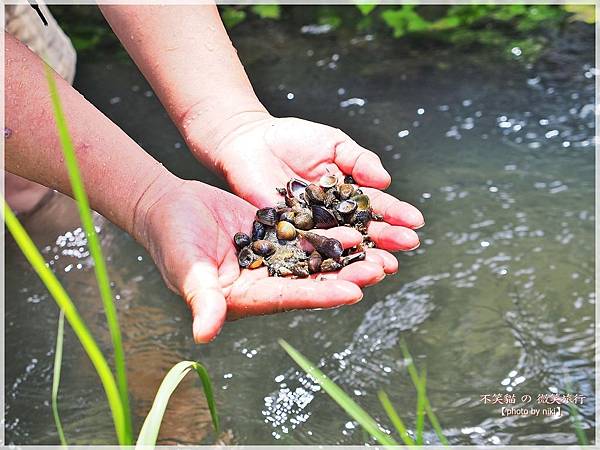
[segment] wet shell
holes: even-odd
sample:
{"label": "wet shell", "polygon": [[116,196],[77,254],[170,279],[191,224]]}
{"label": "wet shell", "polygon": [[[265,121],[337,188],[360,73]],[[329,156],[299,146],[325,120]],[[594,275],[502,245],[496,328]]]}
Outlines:
{"label": "wet shell", "polygon": [[308,183],[298,179],[292,178],[287,184],[286,188],[288,196],[296,199],[301,200],[305,190],[308,185]]}
{"label": "wet shell", "polygon": [[256,216],[256,220],[263,224],[267,226],[274,226],[277,220],[277,213],[275,208],[262,208],[257,211]]}
{"label": "wet shell", "polygon": [[311,207],[314,224],[314,227],[320,229],[326,229],[334,227],[338,225],[338,222],[334,215],[326,208],[318,205],[314,205]]}
{"label": "wet shell", "polygon": [[254,254],[250,248],[251,247],[245,247],[240,250],[238,257],[238,262],[241,268],[248,268],[257,258],[258,260],[258,256]]}
{"label": "wet shell", "polygon": [[326,195],[323,189],[319,186],[315,184],[310,184],[305,190],[304,196],[309,203],[317,203],[321,204],[325,202]]}
{"label": "wet shell", "polygon": [[299,262],[292,267],[292,273],[296,276],[301,278],[305,278],[309,276],[309,270],[308,266],[306,262]]}
{"label": "wet shell", "polygon": [[234,240],[235,247],[239,250],[251,244],[252,241],[250,237],[246,234],[242,232],[239,232],[234,235],[233,241]]}
{"label": "wet shell", "polygon": [[352,184],[344,183],[339,186],[338,190],[340,199],[345,200],[349,199],[354,193],[355,189],[353,185]]}
{"label": "wet shell", "polygon": [[352,263],[360,261],[365,260],[367,254],[363,251],[359,251],[361,252],[354,253],[349,255],[342,258],[341,261],[342,266],[346,266]]}
{"label": "wet shell", "polygon": [[264,225],[258,221],[254,221],[253,223],[252,230],[252,241],[256,241],[260,240],[264,238],[266,233],[266,229]]}
{"label": "wet shell", "polygon": [[337,198],[335,194],[337,192],[333,189],[329,190],[327,193],[324,200],[324,204],[327,208],[331,208],[336,201],[337,203]]}
{"label": "wet shell", "polygon": [[353,200],[344,200],[337,205],[336,209],[339,213],[344,214],[349,214],[354,212],[357,208],[357,203]]}
{"label": "wet shell", "polygon": [[264,260],[262,257],[258,256],[248,267],[248,269],[255,269],[263,265],[264,261]]}
{"label": "wet shell", "polygon": [[369,210],[357,210],[353,215],[350,221],[352,225],[366,225],[371,219],[371,214]]}
{"label": "wet shell", "polygon": [[344,183],[347,184],[356,184],[355,181],[351,175],[348,175],[344,177]]}
{"label": "wet shell", "polygon": [[269,241],[265,240],[259,240],[252,243],[251,248],[254,253],[261,256],[268,256],[274,253],[276,250],[275,244]]}
{"label": "wet shell", "polygon": [[289,211],[285,211],[281,213],[280,217],[280,221],[286,221],[294,224],[295,212],[291,210]]}
{"label": "wet shell", "polygon": [[338,181],[336,176],[334,175],[328,174],[323,176],[322,176],[319,182],[319,185],[323,188],[328,189],[333,187],[336,186]]}
{"label": "wet shell", "polygon": [[316,273],[320,271],[320,267],[322,262],[322,258],[320,254],[316,251],[313,251],[310,256],[309,259],[308,264],[308,268],[310,273]]}
{"label": "wet shell", "polygon": [[333,259],[329,258],[330,259],[326,259],[322,262],[320,270],[323,272],[329,272],[338,270],[342,268],[342,264],[341,264],[337,262]]}
{"label": "wet shell", "polygon": [[357,206],[357,209],[361,211],[364,210],[369,210],[370,208],[370,200],[368,196],[363,194],[359,195],[354,195],[351,199],[356,202]]}
{"label": "wet shell", "polygon": [[312,244],[316,251],[317,251],[322,255],[327,258],[339,259],[343,253],[343,249],[342,245],[339,241],[335,239],[322,236],[315,233],[307,232],[302,232],[301,235],[302,237]]}
{"label": "wet shell", "polygon": [[285,221],[280,221],[277,225],[276,234],[278,239],[285,240],[293,240],[296,236],[296,229],[292,223]]}
{"label": "wet shell", "polygon": [[298,229],[305,230],[313,229],[314,225],[313,216],[310,210],[304,209],[299,212],[295,214],[294,220],[294,224]]}

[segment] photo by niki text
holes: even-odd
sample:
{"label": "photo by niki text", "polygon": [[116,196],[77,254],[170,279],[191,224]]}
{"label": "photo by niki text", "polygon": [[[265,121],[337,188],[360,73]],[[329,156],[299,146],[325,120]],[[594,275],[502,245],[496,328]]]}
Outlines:
{"label": "photo by niki text", "polygon": [[[586,396],[578,393],[573,394],[569,393],[564,394],[550,393],[531,394],[527,393],[521,394],[507,393],[480,394],[480,402],[486,405],[501,405],[500,411],[502,416],[558,416],[562,416],[564,412],[564,408],[569,409],[583,405]],[[517,407],[517,400],[520,401]]]}

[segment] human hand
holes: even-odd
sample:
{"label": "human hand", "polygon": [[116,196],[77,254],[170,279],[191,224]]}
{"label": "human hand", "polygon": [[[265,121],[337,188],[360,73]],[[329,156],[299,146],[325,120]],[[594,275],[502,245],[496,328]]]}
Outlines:
{"label": "human hand", "polygon": [[[366,259],[349,265],[336,272],[322,274],[305,279],[268,277],[266,267],[252,270],[240,270],[232,237],[238,231],[249,232],[257,209],[238,197],[199,182],[179,180],[171,175],[167,179],[154,182],[139,202],[135,212],[134,235],[149,251],[169,288],[183,297],[192,311],[194,340],[200,343],[209,342],[218,334],[225,320],[231,320],[247,316],[268,314],[295,309],[329,308],[357,302],[363,297],[360,287],[378,283],[386,274],[397,271],[397,262],[392,256],[378,249],[368,249]],[[345,227],[318,231],[338,239],[346,249],[361,243],[362,237],[358,231]]]}
{"label": "human hand", "polygon": [[419,246],[418,236],[413,230],[424,226],[423,215],[413,206],[381,191],[389,186],[391,179],[377,155],[361,147],[340,130],[324,125],[295,118],[275,118],[265,113],[250,113],[248,119],[242,115],[236,117],[235,121],[224,125],[216,149],[210,152],[213,156],[212,164],[226,178],[234,193],[258,207],[272,206],[281,198],[274,188],[284,186],[292,176],[314,182],[327,172],[338,175],[351,175],[364,192],[370,196],[374,211],[383,216],[383,222],[371,221],[367,232],[379,248],[390,251],[411,250]]}

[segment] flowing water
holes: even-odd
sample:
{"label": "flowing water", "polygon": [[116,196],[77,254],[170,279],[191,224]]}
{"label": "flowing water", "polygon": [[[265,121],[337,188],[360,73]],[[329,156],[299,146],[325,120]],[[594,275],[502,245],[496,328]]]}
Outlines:
{"label": "flowing water", "polygon": [[[293,115],[338,126],[380,155],[394,179],[389,192],[420,207],[426,218],[419,249],[399,255],[400,273],[367,290],[362,303],[337,310],[292,312],[228,323],[216,341],[200,348],[192,343],[190,317],[183,302],[165,287],[147,254],[127,235],[98,216],[97,220],[123,329],[136,422],[139,427],[163,375],[180,359],[197,359],[206,364],[213,378],[226,442],[242,444],[361,444],[370,440],[317,385],[301,373],[276,342],[283,337],[312,360],[388,427],[376,396],[378,389],[385,389],[410,428],[414,427],[415,393],[398,346],[404,338],[419,367],[426,367],[429,398],[452,444],[561,444],[577,442],[568,414],[547,417],[501,416],[500,405],[483,404],[482,394],[515,394],[518,407],[524,394],[533,396],[528,406],[536,406],[537,394],[570,391],[584,395],[582,425],[592,440],[594,424],[594,103],[593,31],[573,27],[538,64],[531,66],[506,60],[490,50],[459,53],[437,48],[414,48],[378,38],[339,38],[301,33],[298,29],[275,26],[234,33],[234,40],[260,97],[274,115]],[[58,443],[49,405],[57,308],[10,238],[6,242],[6,443]],[[76,84],[81,92],[157,158],[181,177],[200,179],[223,187],[223,183],[194,161],[154,95],[132,62],[107,57],[81,59]],[[56,195],[45,208],[25,223],[106,349],[110,344],[90,262],[72,201]],[[98,379],[70,329],[66,334],[60,409],[69,443],[114,443],[111,419]],[[214,443],[207,408],[197,381],[190,377],[173,398],[160,435],[162,443]],[[438,442],[428,430],[427,442]]]}

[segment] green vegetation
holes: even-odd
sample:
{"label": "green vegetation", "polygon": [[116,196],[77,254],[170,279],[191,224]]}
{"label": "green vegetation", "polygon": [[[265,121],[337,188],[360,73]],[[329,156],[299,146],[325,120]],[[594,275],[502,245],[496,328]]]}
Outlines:
{"label": "green vegetation", "polygon": [[[4,206],[4,220],[15,241],[60,308],[52,390],[52,410],[61,444],[67,445],[58,411],[58,394],[62,356],[64,325],[63,313],[72,328],[94,366],[104,388],[112,414],[117,440],[120,445],[133,445],[133,434],[127,387],[127,380],[125,362],[116,310],[113,301],[106,267],[92,219],[92,214],[79,170],[74,150],[60,102],[52,70],[46,65],[46,73],[60,141],[67,166],[73,194],[78,206],[83,227],[86,233],[91,256],[94,262],[95,272],[105,311],[114,349],[116,379],[103,354],[71,299],[55,275],[50,269],[30,237],[5,201]],[[191,361],[185,361],[176,365],[169,373],[159,388],[150,413],[143,426],[139,441],[144,445],[154,445],[157,437],[164,412],[171,394],[186,374],[192,369],[196,371],[202,383],[216,431],[219,425],[211,382],[206,370],[201,364]]]}
{"label": "green vegetation", "polygon": [[[380,391],[378,395],[383,408],[404,444],[409,445],[423,445],[425,418],[427,416],[441,444],[448,445],[448,441],[443,434],[441,427],[428,401],[426,391],[426,374],[424,369],[420,375],[404,342],[401,346],[409,374],[417,392],[417,402],[415,436],[414,441],[410,436],[405,425],[393,407],[385,391]],[[383,427],[363,409],[347,394],[299,352],[284,340],[280,340],[279,343],[295,362],[322,387],[325,392],[352,418],[357,422],[375,439],[382,445],[389,446],[400,445],[397,441],[383,431]]]}

